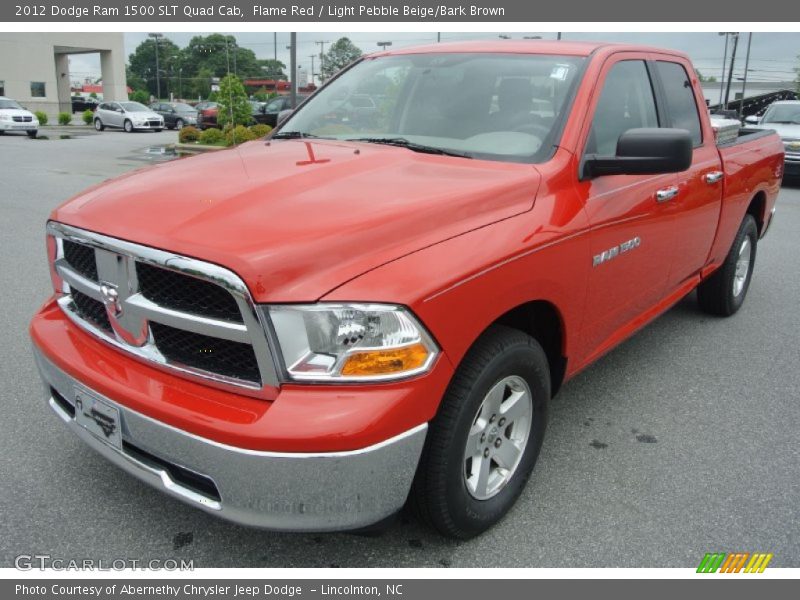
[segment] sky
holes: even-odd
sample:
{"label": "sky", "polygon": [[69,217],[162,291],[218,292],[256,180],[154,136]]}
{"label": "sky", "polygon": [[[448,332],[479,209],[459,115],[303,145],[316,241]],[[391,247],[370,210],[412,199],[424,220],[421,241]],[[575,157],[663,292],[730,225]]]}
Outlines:
{"label": "sky", "polygon": [[[697,69],[707,76],[713,75],[719,80],[722,74],[725,38],[715,33],[576,33],[564,32],[561,38],[569,40],[602,41],[645,44],[684,51],[691,57]],[[796,76],[794,69],[800,65],[800,33],[769,33],[753,33],[748,77],[748,81],[792,81]],[[298,64],[302,69],[311,70],[311,54],[315,54],[315,70],[319,67],[318,58],[320,47],[317,41],[332,42],[345,35],[366,53],[378,50],[377,41],[391,41],[394,48],[436,42],[436,32],[386,32],[382,33],[298,32]],[[258,58],[273,58],[275,53],[274,34],[270,32],[258,33],[234,33],[240,46],[253,50]],[[99,55],[72,55],[70,65],[72,80],[100,76]],[[497,39],[502,32],[472,33],[441,33],[442,41],[476,39]],[[289,32],[277,32],[277,58],[289,65]],[[747,35],[741,35],[733,77],[743,76],[747,44]],[[124,33],[126,54],[130,54],[148,35],[143,32]],[[207,35],[209,32],[181,33],[162,33],[182,48],[194,35]],[[545,39],[554,39],[556,34],[552,32],[507,33],[514,39],[538,35]]]}

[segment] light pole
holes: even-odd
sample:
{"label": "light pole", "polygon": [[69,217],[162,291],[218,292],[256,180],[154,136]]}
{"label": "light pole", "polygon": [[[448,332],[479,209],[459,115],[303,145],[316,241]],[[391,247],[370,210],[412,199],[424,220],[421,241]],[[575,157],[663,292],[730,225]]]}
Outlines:
{"label": "light pole", "polygon": [[727,64],[727,60],[728,40],[729,33],[725,32],[720,32],[719,35],[721,36],[725,36],[725,47],[724,52],[722,69],[722,73],[720,81],[720,86],[719,105],[721,106],[723,102],[723,91],[725,79],[725,73]]}
{"label": "light pole", "polygon": [[724,106],[725,110],[727,110],[728,106],[731,83],[735,61],[737,48],[738,44],[739,34],[739,32],[731,33],[733,37],[733,45],[729,70],[728,75],[728,79],[726,83],[726,88]]}
{"label": "light pole", "polygon": [[297,57],[296,52],[297,48],[296,39],[296,32],[292,32],[290,35],[290,66],[292,75],[290,85],[290,105],[292,109],[296,108],[297,102],[297,65],[296,61]]}
{"label": "light pole", "polygon": [[511,39],[511,36],[506,34],[499,34],[498,38],[499,37],[501,39],[507,40]]}
{"label": "light pole", "polygon": [[746,57],[745,68],[742,87],[741,98],[739,106],[738,113],[739,118],[743,117],[742,116],[745,97],[748,69],[749,71],[749,64],[751,47],[752,39],[752,32],[750,32],[748,38],[747,50]]}
{"label": "light pole", "polygon": [[159,45],[158,40],[164,36],[160,33],[149,33],[148,37],[153,39],[155,44],[156,71],[157,96],[157,100],[160,100],[161,96],[160,89],[160,77],[159,54]]}
{"label": "light pole", "polygon": [[314,77],[315,73],[314,68],[316,55],[314,54],[313,54],[308,57],[311,59],[311,75],[310,73],[311,79],[311,84],[314,85]]}
{"label": "light pole", "polygon": [[386,47],[393,45],[391,41],[379,41],[378,43],[377,41],[377,46],[381,47],[385,52]]}

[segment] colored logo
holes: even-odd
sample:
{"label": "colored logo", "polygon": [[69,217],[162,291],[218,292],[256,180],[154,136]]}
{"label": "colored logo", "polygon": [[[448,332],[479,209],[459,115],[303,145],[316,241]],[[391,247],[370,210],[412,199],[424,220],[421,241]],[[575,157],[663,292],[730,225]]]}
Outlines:
{"label": "colored logo", "polygon": [[741,572],[748,573],[763,573],[766,568],[773,557],[773,553],[706,553],[696,571],[698,573],[737,573]]}

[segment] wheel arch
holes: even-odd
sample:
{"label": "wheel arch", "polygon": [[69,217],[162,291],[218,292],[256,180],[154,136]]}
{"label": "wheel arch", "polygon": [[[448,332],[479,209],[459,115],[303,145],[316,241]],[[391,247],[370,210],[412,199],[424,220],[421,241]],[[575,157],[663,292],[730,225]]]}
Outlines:
{"label": "wheel arch", "polygon": [[533,300],[517,306],[507,311],[495,320],[491,325],[499,324],[519,330],[533,337],[542,347],[547,357],[550,371],[552,395],[555,396],[564,380],[566,371],[567,359],[564,352],[566,331],[563,316],[555,304],[546,300]]}
{"label": "wheel arch", "polygon": [[765,191],[761,190],[752,197],[745,213],[752,215],[756,221],[759,237],[764,233],[764,228],[766,221],[766,215],[767,197]]}

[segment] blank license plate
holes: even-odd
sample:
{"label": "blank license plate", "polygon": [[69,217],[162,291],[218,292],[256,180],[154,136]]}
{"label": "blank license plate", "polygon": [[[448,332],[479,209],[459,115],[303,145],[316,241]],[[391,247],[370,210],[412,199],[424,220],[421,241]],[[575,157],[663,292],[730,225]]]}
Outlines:
{"label": "blank license plate", "polygon": [[75,408],[76,422],[104,442],[120,449],[122,448],[121,423],[118,409],[93,395],[82,388],[75,388]]}

